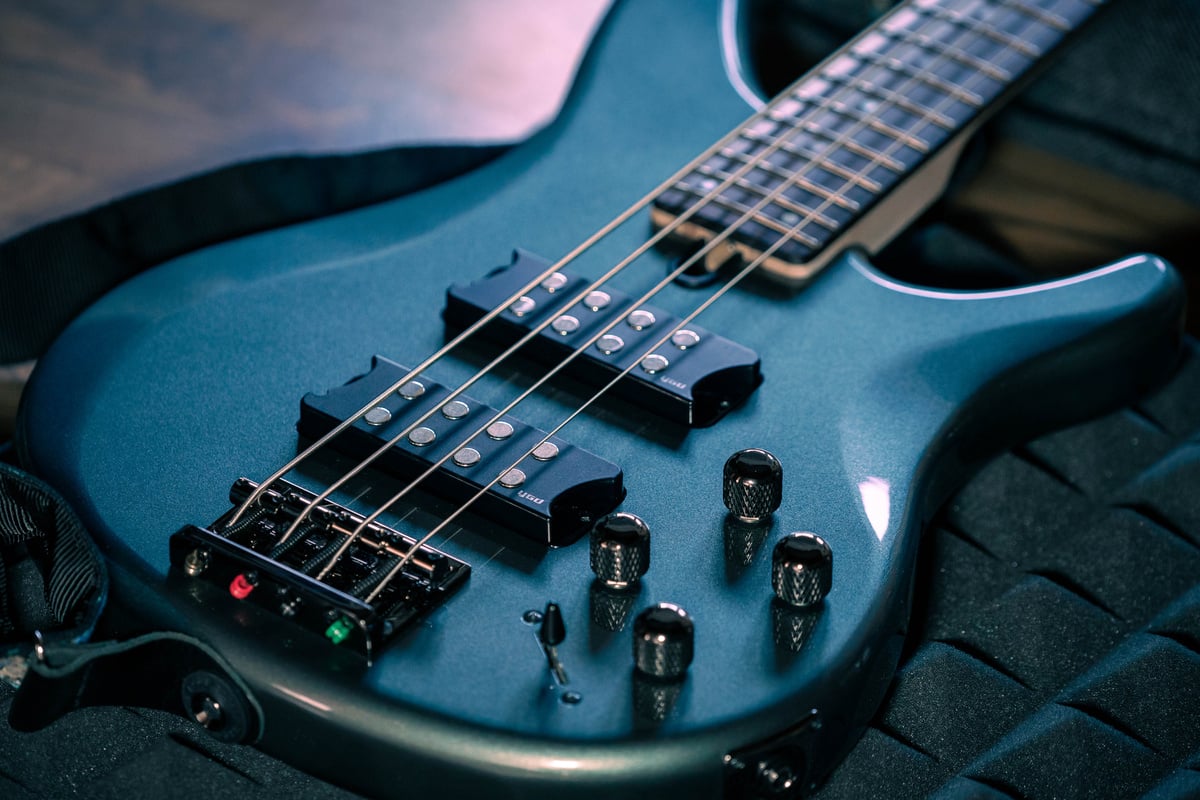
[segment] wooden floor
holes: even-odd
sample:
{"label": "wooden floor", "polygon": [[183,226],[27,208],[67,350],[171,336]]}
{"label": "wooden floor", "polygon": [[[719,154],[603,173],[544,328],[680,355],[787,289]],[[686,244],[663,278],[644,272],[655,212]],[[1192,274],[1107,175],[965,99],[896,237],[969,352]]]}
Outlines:
{"label": "wooden floor", "polygon": [[0,0],[0,241],[39,224],[133,192],[238,161],[285,153],[346,152],[420,141],[489,141],[519,139],[554,115],[586,42],[610,0],[404,0],[358,0],[352,3],[315,0]]}

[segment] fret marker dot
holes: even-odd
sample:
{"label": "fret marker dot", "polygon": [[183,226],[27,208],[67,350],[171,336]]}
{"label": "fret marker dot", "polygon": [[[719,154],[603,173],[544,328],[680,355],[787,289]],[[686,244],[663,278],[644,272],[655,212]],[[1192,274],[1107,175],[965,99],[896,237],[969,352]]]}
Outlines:
{"label": "fret marker dot", "polygon": [[539,461],[549,461],[556,457],[559,453],[559,448],[552,442],[546,441],[533,450],[532,456]]}
{"label": "fret marker dot", "polygon": [[500,485],[506,488],[515,488],[523,484],[526,479],[526,475],[522,470],[514,468],[509,470],[499,481]]}
{"label": "fret marker dot", "polygon": [[419,381],[414,380],[406,383],[398,390],[400,396],[407,400],[411,400],[421,396],[425,393],[426,389]]}
{"label": "fret marker dot", "polygon": [[510,310],[518,317],[523,316],[536,308],[536,302],[531,298],[527,296],[523,296],[510,305]]}
{"label": "fret marker dot", "polygon": [[560,272],[555,272],[541,283],[542,288],[551,293],[561,288],[567,284],[568,278]]}
{"label": "fret marker dot", "polygon": [[668,359],[661,355],[657,354],[651,354],[642,359],[641,366],[644,371],[650,374],[654,374],[668,367],[669,363]]}
{"label": "fret marker dot", "polygon": [[780,214],[780,221],[785,224],[790,226],[794,226],[801,221],[801,217],[794,212],[788,211]]}
{"label": "fret marker dot", "polygon": [[578,319],[570,315],[562,315],[552,322],[551,327],[558,333],[564,336],[574,332],[579,328],[580,324]]}
{"label": "fret marker dot", "polygon": [[620,350],[624,345],[624,341],[617,335],[607,334],[597,339],[596,346],[603,354],[610,355]]}
{"label": "fret marker dot", "polygon": [[414,445],[420,447],[426,446],[432,443],[436,440],[437,436],[436,432],[429,428],[423,426],[415,429],[409,433],[408,438],[409,442]]}
{"label": "fret marker dot", "polygon": [[382,425],[390,421],[392,416],[390,412],[386,407],[378,406],[371,409],[364,415],[364,419],[369,425],[376,426]]}
{"label": "fret marker dot", "polygon": [[479,462],[481,458],[481,454],[473,448],[465,447],[456,452],[453,458],[454,462],[459,466],[465,468],[473,466]]}
{"label": "fret marker dot", "polygon": [[630,313],[627,319],[627,323],[636,330],[641,330],[654,324],[655,320],[654,314],[644,309],[639,309]]}
{"label": "fret marker dot", "polygon": [[486,432],[489,437],[495,440],[503,440],[508,438],[513,434],[514,430],[513,426],[509,423],[500,419],[487,427]]}
{"label": "fret marker dot", "polygon": [[466,403],[459,400],[454,400],[445,404],[442,408],[442,414],[448,419],[455,420],[460,419],[469,413],[470,408]]}
{"label": "fret marker dot", "polygon": [[671,341],[674,345],[681,350],[685,350],[696,345],[700,342],[700,337],[696,332],[686,329],[682,329],[673,334]]}
{"label": "fret marker dot", "polygon": [[608,293],[601,291],[593,291],[586,296],[583,303],[593,311],[598,311],[608,306],[611,301],[611,297]]}

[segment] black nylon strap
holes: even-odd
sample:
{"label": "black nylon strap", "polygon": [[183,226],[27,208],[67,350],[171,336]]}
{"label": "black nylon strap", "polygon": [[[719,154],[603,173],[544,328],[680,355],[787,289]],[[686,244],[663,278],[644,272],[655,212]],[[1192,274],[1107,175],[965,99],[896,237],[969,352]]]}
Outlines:
{"label": "black nylon strap", "polygon": [[29,641],[35,629],[54,630],[56,638],[79,642],[87,638],[97,621],[107,593],[107,574],[99,552],[76,515],[56,492],[43,482],[0,461],[0,641]]}

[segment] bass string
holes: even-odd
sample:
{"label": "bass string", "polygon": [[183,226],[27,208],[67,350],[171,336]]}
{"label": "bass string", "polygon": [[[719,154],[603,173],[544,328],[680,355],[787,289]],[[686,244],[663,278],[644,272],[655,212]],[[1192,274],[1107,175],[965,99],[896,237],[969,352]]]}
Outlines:
{"label": "bass string", "polygon": [[[720,194],[766,160],[786,143],[786,136],[773,141],[703,196],[694,204],[619,261],[605,273],[559,306],[560,313],[582,301],[592,292],[604,286],[681,225],[718,198]],[[814,160],[807,163],[725,229],[719,232],[685,260],[658,286],[633,306],[640,305],[693,266],[733,234],[747,221],[793,186],[811,170],[819,167],[824,161]],[[290,524],[277,544],[282,545],[298,530],[315,507],[389,451],[417,427],[436,414],[439,407],[431,407],[319,493]],[[558,314],[551,314],[442,399],[442,405],[456,399],[552,324]],[[295,458],[297,465],[312,451],[331,439],[424,370],[417,367]],[[854,87],[848,84],[815,103],[793,122],[797,128],[834,104]],[[489,322],[527,291],[555,272],[557,264],[489,311]],[[704,163],[704,159],[717,152],[729,141],[742,133],[748,124],[743,122],[693,163]],[[566,358],[568,363],[616,325],[620,320],[616,320]],[[413,481],[419,484],[452,457],[452,451]],[[273,475],[255,491],[260,492],[294,466],[286,465],[278,475]],[[436,360],[465,336],[461,335],[424,363]],[[686,168],[665,183],[673,185],[691,170]],[[472,434],[458,446],[463,446],[486,430],[486,426]],[[833,141],[834,145],[849,139],[855,129]],[[769,106],[750,120],[771,111]],[[833,198],[843,197],[843,191],[833,192]],[[570,254],[558,263],[568,262],[574,256]],[[478,330],[478,323],[468,331]],[[335,556],[344,552],[340,547]],[[583,251],[577,246],[575,254]],[[254,502],[252,496],[245,502]]]}
{"label": "bass string", "polygon": [[[333,553],[317,576],[318,580],[326,576],[344,553],[350,548],[362,531],[389,508],[418,486],[448,461],[462,447],[468,444],[486,431],[488,427],[513,409],[540,388],[621,322],[618,316],[604,326],[507,405],[432,464],[386,503],[366,518]],[[794,184],[794,179],[785,182],[769,193],[757,204],[746,211],[737,221],[715,236],[690,258],[682,263],[639,299],[631,304],[632,309],[640,306],[655,296],[696,262],[733,233],[746,221]],[[755,267],[772,254],[787,240],[791,234],[800,230],[833,202],[835,197],[830,197],[798,222],[791,231],[781,237],[766,255],[754,262]],[[412,423],[351,472],[356,474],[373,460],[387,451],[409,431],[436,412],[435,407]],[[467,384],[472,383],[493,368],[507,353],[481,371]],[[890,148],[864,168],[864,172],[873,167],[890,152]],[[299,527],[299,517],[288,529],[279,544]],[[866,123],[865,119],[858,126],[847,131],[846,137],[851,136]],[[554,317],[550,316],[534,332],[538,332],[550,324]],[[346,481],[342,480],[326,491],[323,498]],[[800,178],[811,164],[798,171],[794,175]],[[625,374],[640,362],[640,357],[621,375]],[[663,343],[659,342],[642,356],[647,355]],[[530,453],[526,453],[508,469],[514,467]],[[568,308],[579,300],[575,299],[562,307]],[[508,472],[507,468],[497,476],[496,481]],[[896,140],[891,147],[898,147],[902,142]],[[315,505],[315,501],[305,509],[310,511]],[[445,398],[446,403],[458,393]],[[487,487],[494,485],[495,479]],[[538,446],[547,440],[543,439]]]}
{"label": "bass string", "polygon": [[[620,373],[550,431],[536,444],[507,467],[501,470],[494,478],[425,535],[410,546],[408,551],[388,572],[365,599],[371,603],[403,569],[421,548],[447,527],[490,489],[505,475],[525,460],[538,448],[604,395],[633,369],[644,358],[666,343],[676,332],[696,318],[753,272],[794,234],[831,203],[832,199],[827,200],[794,225],[792,229],[745,266],[727,282],[652,345],[647,348]],[[342,545],[347,548],[361,533],[367,527],[413,488],[415,482],[405,487],[360,523]],[[864,174],[901,146],[903,142],[895,139],[859,173]],[[950,105],[954,98],[948,96],[921,116],[922,121],[928,121]],[[327,573],[336,561],[336,556],[323,569],[321,576]],[[915,76],[904,83],[906,87],[920,77]],[[512,408],[511,407],[497,415],[497,419]],[[512,406],[529,394],[528,390]],[[946,57],[941,55],[934,62]]]}
{"label": "bass string", "polygon": [[[238,507],[228,524],[235,524],[272,484],[294,469],[360,419],[372,408],[380,404],[401,387],[426,371],[493,320],[515,301],[585,253],[651,203],[656,198],[724,147],[744,130],[764,117],[771,110],[768,105],[750,116],[720,139],[584,240],[573,249],[517,290],[508,298],[450,340],[352,415],[316,440],[261,482]],[[698,206],[659,231],[643,247],[620,262],[626,265],[667,236],[698,211],[702,205]],[[757,164],[749,163],[703,198],[705,204],[752,169]],[[509,350],[515,350],[519,344]]]}
{"label": "bass string", "polygon": [[[316,440],[262,481],[237,508],[226,525],[232,525],[238,522],[272,485],[330,442],[408,382],[415,379],[500,315],[509,305],[590,249],[735,139],[755,123],[767,117],[776,105],[774,101],[751,115],[687,164],[595,232],[572,250],[457,335],[377,396]],[[666,225],[600,279],[563,307],[569,307],[600,286],[673,232],[784,145],[784,138],[773,142],[707,193],[689,209]],[[796,81],[777,97],[788,97],[824,65],[846,51],[870,31],[872,27],[841,48]],[[501,361],[529,341],[553,320],[552,316],[543,324],[499,356]],[[794,118],[797,127],[830,107],[826,102],[816,102],[803,117]],[[830,102],[852,87],[848,84],[829,97],[820,100]],[[460,394],[470,384],[464,384],[447,398],[447,402]],[[397,437],[397,441],[423,421],[419,420]],[[290,536],[297,526],[290,526],[284,537]],[[818,162],[805,165],[805,172]],[[742,224],[743,219],[734,224],[733,229]],[[336,489],[323,493],[323,499]],[[843,143],[844,137],[832,143]]]}

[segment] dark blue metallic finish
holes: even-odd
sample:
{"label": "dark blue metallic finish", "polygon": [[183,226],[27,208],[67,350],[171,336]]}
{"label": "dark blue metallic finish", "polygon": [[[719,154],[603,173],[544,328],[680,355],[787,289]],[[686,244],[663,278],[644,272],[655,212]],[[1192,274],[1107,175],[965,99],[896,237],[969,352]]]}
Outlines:
{"label": "dark blue metallic finish", "polygon": [[[463,525],[430,543],[473,564],[471,583],[382,653],[370,670],[316,637],[290,635],[265,614],[232,614],[229,599],[201,585],[167,586],[169,535],[183,524],[208,522],[226,510],[225,491],[234,477],[266,475],[296,452],[295,399],[314,387],[344,383],[372,350],[415,364],[442,342],[437,316],[447,282],[471,280],[519,244],[549,255],[565,252],[747,115],[745,104],[728,86],[717,46],[715,1],[638,0],[621,5],[610,18],[560,120],[518,150],[473,174],[418,195],[316,223],[235,241],[184,257],[128,282],[81,316],[42,361],[25,398],[20,431],[25,461],[72,501],[114,562],[114,596],[153,625],[180,626],[210,641],[239,668],[263,710],[262,747],[331,779],[373,793],[538,797],[718,796],[725,754],[805,723],[803,742],[814,776],[828,768],[878,700],[896,662],[921,524],[966,470],[1005,443],[1124,402],[1162,373],[1172,357],[1181,305],[1179,278],[1163,261],[1142,255],[1072,279],[1016,290],[973,293],[931,291],[888,280],[854,252],[845,254],[800,295],[766,287],[732,292],[702,316],[704,325],[760,353],[770,376],[743,406],[709,430],[689,430],[606,407],[578,418],[563,434],[625,469],[628,508],[654,529],[654,562],[637,591],[636,609],[667,601],[685,608],[695,623],[695,657],[683,682],[666,695],[636,681],[630,660],[630,633],[592,624],[589,553],[581,547],[531,553]],[[813,530],[837,553],[837,576],[819,614],[794,651],[775,642],[769,552],[780,535]],[[720,468],[731,451],[766,447],[787,467],[788,483],[763,544],[733,570],[727,562]],[[523,613],[559,602],[570,636],[556,649],[581,702],[564,704]],[[579,399],[557,390],[521,404],[521,419],[549,430]],[[589,253],[579,271],[614,262],[646,238],[646,226],[629,224]],[[663,276],[665,256],[651,254],[618,281],[628,293],[643,291]],[[697,303],[696,292],[672,285],[655,302],[682,317]],[[331,455],[304,468],[296,481],[321,486],[343,465]],[[471,390],[498,407],[513,374],[504,371]],[[451,359],[436,366],[437,380],[453,386],[475,366]],[[432,527],[445,507],[409,508],[406,525]],[[638,715],[648,694],[661,719]]]}

